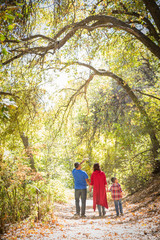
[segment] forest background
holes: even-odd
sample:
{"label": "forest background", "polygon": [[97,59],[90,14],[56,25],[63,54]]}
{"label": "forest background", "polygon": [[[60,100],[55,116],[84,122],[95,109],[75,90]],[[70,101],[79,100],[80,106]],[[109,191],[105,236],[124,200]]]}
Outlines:
{"label": "forest background", "polygon": [[74,185],[71,173],[75,161],[87,160],[83,166],[90,177],[94,163],[98,161],[106,174],[109,185],[111,176],[116,176],[127,193],[132,193],[142,188],[149,179],[160,172],[159,144],[160,134],[160,113],[159,109],[160,97],[159,65],[160,53],[160,1],[138,0],[104,0],[70,0],[66,1],[60,0],[24,0],[8,1],[1,1],[0,12],[1,25],[0,30],[1,55],[0,92],[0,194],[0,228],[2,233],[6,224],[21,220],[31,215],[40,218],[45,218],[46,213],[51,211],[53,201],[66,201],[69,191]]}

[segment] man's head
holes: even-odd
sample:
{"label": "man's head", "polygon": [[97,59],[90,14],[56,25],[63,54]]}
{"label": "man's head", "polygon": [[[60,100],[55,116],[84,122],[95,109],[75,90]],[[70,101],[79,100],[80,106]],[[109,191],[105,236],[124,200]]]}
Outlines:
{"label": "man's head", "polygon": [[116,177],[112,177],[111,179],[112,183],[117,183],[118,181]]}
{"label": "man's head", "polygon": [[80,165],[81,166],[79,162],[76,162],[74,165],[76,169],[80,169]]}

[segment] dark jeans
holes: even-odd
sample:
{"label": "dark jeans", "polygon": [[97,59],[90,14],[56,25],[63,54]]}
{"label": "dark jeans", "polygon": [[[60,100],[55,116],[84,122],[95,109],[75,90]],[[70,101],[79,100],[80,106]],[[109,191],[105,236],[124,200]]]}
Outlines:
{"label": "dark jeans", "polygon": [[87,193],[87,189],[75,189],[75,196],[76,212],[78,214],[80,214],[80,206],[79,201],[81,196],[81,215],[85,215],[86,203]]}
{"label": "dark jeans", "polygon": [[114,200],[115,208],[117,216],[119,216],[119,211],[122,215],[123,213],[123,211],[121,199],[117,200]]}
{"label": "dark jeans", "polygon": [[104,217],[105,213],[105,207],[100,205],[97,205],[98,210],[99,214],[100,217],[101,215],[102,212]]}

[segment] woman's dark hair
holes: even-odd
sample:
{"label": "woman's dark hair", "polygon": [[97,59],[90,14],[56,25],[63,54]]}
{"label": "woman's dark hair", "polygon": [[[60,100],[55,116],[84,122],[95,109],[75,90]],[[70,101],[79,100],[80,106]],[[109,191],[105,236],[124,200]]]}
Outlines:
{"label": "woman's dark hair", "polygon": [[93,167],[94,169],[95,172],[96,170],[101,171],[99,164],[100,163],[95,163]]}

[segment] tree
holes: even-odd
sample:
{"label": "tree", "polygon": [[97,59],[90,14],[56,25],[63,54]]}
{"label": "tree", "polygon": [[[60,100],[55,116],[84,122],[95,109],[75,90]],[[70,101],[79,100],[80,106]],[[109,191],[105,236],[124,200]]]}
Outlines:
{"label": "tree", "polygon": [[[19,40],[7,38],[3,39],[3,44],[7,44],[7,48],[12,54],[3,60],[2,64],[5,65],[20,57],[28,55],[32,56],[36,56],[42,60],[47,54],[53,54],[60,49],[72,38],[80,31],[87,30],[88,34],[89,34],[97,29],[107,30],[108,29],[112,29],[115,31],[120,30],[120,32],[125,32],[133,36],[137,39],[157,57],[160,59],[159,34],[159,16],[160,12],[159,7],[155,0],[149,1],[142,1],[140,2],[135,0],[127,5],[127,2],[125,1],[118,3],[115,0],[113,4],[111,2],[107,3],[101,1],[96,3],[93,11],[85,18],[77,22],[75,21],[59,29],[59,23],[58,26],[58,31],[54,35],[48,36],[42,34],[38,34],[32,35],[31,33],[26,37],[19,39]],[[100,9],[98,13],[99,14],[95,14],[95,9],[99,7]],[[79,35],[83,36],[83,32]]]}
{"label": "tree", "polygon": [[[30,32],[25,36],[19,40],[15,39],[10,39],[8,35],[3,39],[2,43],[6,45],[12,55],[8,54],[4,57],[2,64],[4,66],[21,57],[29,55],[30,56],[28,60],[35,64],[41,61],[44,66],[48,64],[48,60],[44,58],[49,54],[52,54],[53,58],[57,50],[63,54],[69,49],[63,47],[75,37],[75,40],[80,38],[82,42],[85,41],[85,34],[92,34],[96,36],[96,31],[107,33],[107,32],[117,32],[121,35],[123,32],[132,36],[136,39],[140,41],[143,46],[153,53],[156,57],[160,58],[159,35],[159,7],[156,1],[152,0],[152,8],[149,1],[142,1],[140,2],[135,0],[129,3],[125,1],[120,2],[114,1],[113,2],[95,1],[94,6],[89,6],[84,0],[84,8],[81,9],[82,14],[82,18],[85,14],[85,10],[88,10],[87,16],[82,20],[75,11],[74,19],[72,14],[66,13],[71,3],[65,4],[59,2],[59,5],[53,4],[56,11],[60,11],[61,15],[58,22],[56,16],[54,24],[58,29],[54,35],[51,31],[48,35],[40,34],[32,35]],[[113,73],[106,72],[111,76],[119,82],[119,83],[125,90],[134,102],[143,116],[145,117],[147,126],[153,146],[154,159],[156,158],[158,153],[159,145],[158,139],[156,137],[154,129],[146,112],[134,93],[128,85],[129,84],[124,83],[124,80]],[[60,21],[61,17],[65,15],[69,23],[63,27]],[[80,9],[82,4],[77,0],[78,8]],[[69,102],[72,102],[76,95],[75,93]],[[82,85],[79,90],[83,89],[85,85]],[[78,47],[75,43],[74,47]],[[100,72],[97,74],[105,74]],[[105,37],[102,38],[105,42]]]}
{"label": "tree", "polygon": [[[105,76],[109,77],[113,79],[117,82],[117,84],[121,86],[127,94],[132,100],[140,112],[145,123],[146,127],[146,129],[150,137],[152,144],[152,150],[154,159],[157,159],[158,155],[158,150],[160,147],[159,141],[158,141],[154,127],[149,117],[142,104],[139,100],[135,94],[126,82],[120,77],[111,72],[107,71],[104,69],[102,69],[98,70],[91,66],[91,65],[78,62],[76,62],[76,64],[89,68],[93,72],[85,83],[79,87],[71,97],[66,105],[66,109],[64,112],[64,117],[67,111],[75,102],[76,97],[81,94],[86,94],[86,93],[88,86],[93,79],[95,75],[101,76]],[[160,168],[160,161],[158,161],[156,160],[154,164],[154,171],[155,173],[159,172]],[[68,62],[67,66],[69,64]],[[93,135],[94,137],[94,132]]]}
{"label": "tree", "polygon": [[[25,149],[25,152],[28,159],[28,163],[34,171],[36,169],[33,155],[32,150],[32,143],[33,139],[31,139],[30,135],[42,106],[41,101],[41,97],[44,92],[40,86],[39,86],[42,81],[42,74],[36,75],[34,71],[26,66],[24,71],[23,65],[20,61],[18,67],[12,63],[12,68],[5,71],[1,74],[1,87],[2,91],[0,93],[0,120],[2,128],[1,129],[1,136],[0,140],[3,145],[8,144],[13,138],[13,146],[11,143],[11,147],[8,147],[8,151],[13,148],[17,148],[19,143],[21,147]],[[20,143],[22,141],[22,146]]]}

